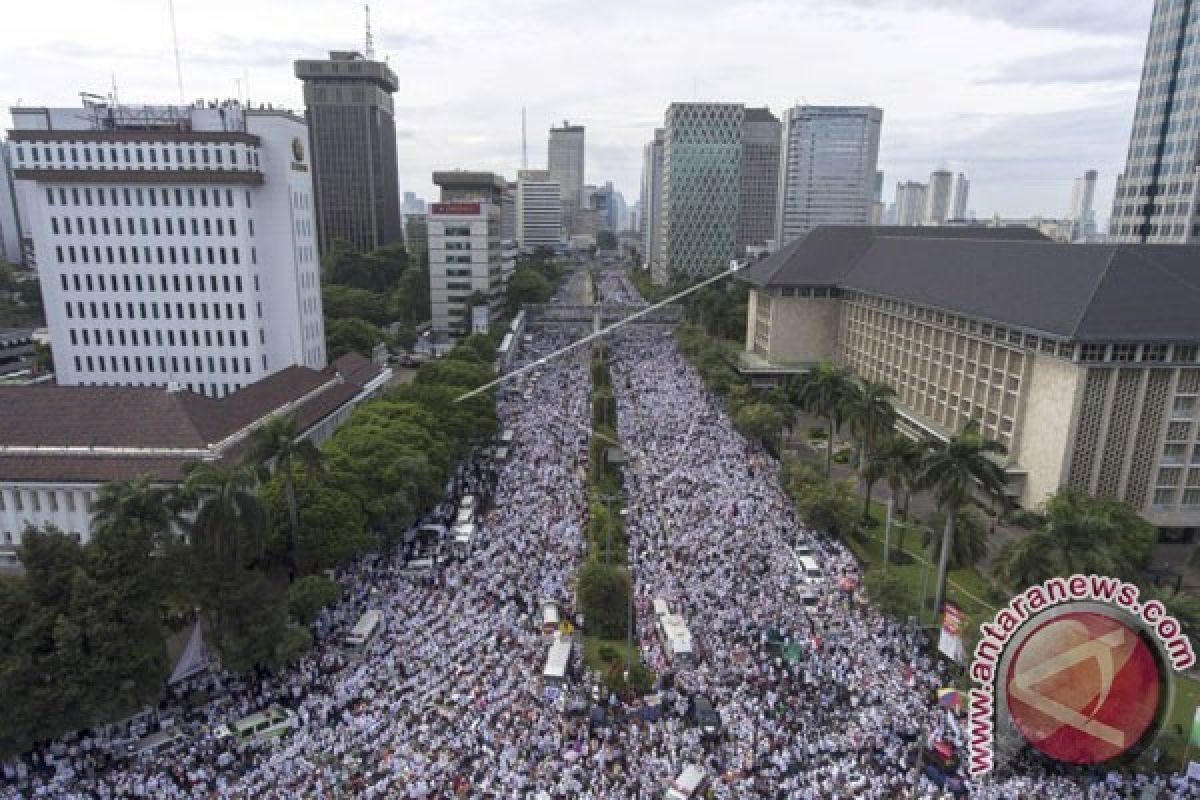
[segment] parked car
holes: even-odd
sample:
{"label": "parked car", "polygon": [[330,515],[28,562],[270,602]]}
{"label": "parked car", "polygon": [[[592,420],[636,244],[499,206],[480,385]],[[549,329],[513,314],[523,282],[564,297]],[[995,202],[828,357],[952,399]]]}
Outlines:
{"label": "parked car", "polygon": [[252,714],[229,724],[218,726],[214,733],[218,739],[233,738],[241,742],[258,741],[284,736],[292,731],[297,725],[297,718],[295,712],[277,707],[272,707],[263,711]]}
{"label": "parked car", "polygon": [[703,695],[697,695],[692,699],[691,708],[691,718],[694,725],[700,729],[704,738],[713,739],[720,737],[722,722],[719,714],[715,709],[710,699]]}

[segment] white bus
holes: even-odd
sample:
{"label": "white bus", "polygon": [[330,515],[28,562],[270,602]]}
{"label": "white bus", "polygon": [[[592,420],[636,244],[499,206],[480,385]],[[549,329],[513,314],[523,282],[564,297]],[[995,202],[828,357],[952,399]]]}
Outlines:
{"label": "white bus", "polygon": [[672,665],[680,668],[689,669],[695,666],[696,660],[692,644],[692,637],[683,618],[675,614],[668,614],[659,619],[659,633],[665,653]]}
{"label": "white bus", "polygon": [[383,616],[381,611],[373,609],[365,612],[356,624],[351,632],[344,637],[343,644],[344,649],[353,656],[360,656],[364,653],[380,630],[383,622]]}
{"label": "white bus", "polygon": [[562,689],[567,682],[572,647],[570,638],[556,634],[549,649],[543,673],[544,686]]}

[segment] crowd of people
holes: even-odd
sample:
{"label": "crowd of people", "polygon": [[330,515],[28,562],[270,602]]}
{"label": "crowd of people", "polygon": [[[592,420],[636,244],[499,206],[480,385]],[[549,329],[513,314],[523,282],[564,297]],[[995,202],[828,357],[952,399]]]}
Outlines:
{"label": "crowd of people", "polygon": [[[543,631],[540,609],[547,599],[573,610],[573,574],[584,558],[590,421],[588,353],[581,349],[546,359],[575,338],[571,332],[539,331],[519,354],[516,366],[539,364],[500,387],[497,411],[514,437],[502,464],[485,450],[461,470],[451,491],[478,494],[484,512],[471,555],[415,573],[399,552],[370,556],[337,573],[345,595],[315,623],[316,646],[300,663],[277,674],[208,674],[164,698],[163,711],[181,735],[177,744],[147,758],[110,761],[93,732],[55,743],[5,765],[0,800],[23,798],[234,798],[520,798],[524,800],[615,800],[660,798],[687,764],[704,768],[716,798],[935,798],[951,792],[984,798],[1117,798],[1150,779],[1119,776],[1088,786],[1033,765],[983,781],[941,782],[923,770],[929,741],[962,742],[958,722],[932,696],[947,680],[910,631],[837,586],[836,577],[857,578],[857,564],[841,545],[805,528],[776,482],[777,463],[736,434],[722,408],[675,349],[669,328],[628,326],[607,341],[621,442],[627,453],[623,488],[635,598],[637,646],[654,679],[661,715],[637,714],[644,700],[606,695],[610,723],[598,727],[545,691],[541,674],[552,636]],[[274,705],[297,715],[291,735],[262,741],[215,737],[216,726]],[[670,662],[655,633],[653,599],[662,598],[687,622],[697,648],[694,668]],[[809,545],[828,574],[815,607],[797,601],[793,545]],[[383,629],[358,657],[343,651],[341,640],[365,611],[382,611]],[[723,718],[719,736],[705,736],[687,717],[688,704],[703,694]],[[608,275],[599,285],[602,296],[622,303],[639,300],[627,279]],[[1200,797],[1177,778],[1155,780],[1165,798]],[[586,683],[577,635],[571,664],[576,686]],[[213,699],[197,704],[183,700],[200,690]]]}

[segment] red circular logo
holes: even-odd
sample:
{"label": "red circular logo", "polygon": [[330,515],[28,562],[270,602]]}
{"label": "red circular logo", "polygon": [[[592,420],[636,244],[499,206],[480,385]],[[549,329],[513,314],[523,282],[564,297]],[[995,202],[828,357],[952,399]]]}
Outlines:
{"label": "red circular logo", "polygon": [[1009,711],[1017,727],[1031,745],[1053,759],[1076,764],[1094,764],[1110,760],[1134,748],[1157,718],[1163,685],[1158,662],[1152,649],[1138,632],[1114,617],[1086,610],[1062,614],[1037,626],[1020,644],[1009,664],[1006,685]]}

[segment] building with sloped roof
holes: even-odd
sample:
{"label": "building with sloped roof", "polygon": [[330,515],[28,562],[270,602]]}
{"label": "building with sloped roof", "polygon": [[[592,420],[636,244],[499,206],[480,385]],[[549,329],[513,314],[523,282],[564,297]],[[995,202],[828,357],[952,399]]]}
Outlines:
{"label": "building with sloped roof", "polygon": [[1036,507],[1063,486],[1125,500],[1160,528],[1191,537],[1200,523],[1200,314],[1200,247],[1140,245],[1068,245],[1053,243],[1031,229],[925,228],[831,226],[818,228],[740,274],[750,286],[746,343],[739,367],[758,383],[776,382],[826,359],[847,366],[864,379],[885,383],[895,390],[901,430],[914,437],[946,438],[977,419],[985,435],[1006,445],[1010,498],[1025,507]]}
{"label": "building with sloped roof", "polygon": [[318,443],[327,440],[358,404],[380,392],[391,377],[390,369],[378,367],[362,355],[347,354],[322,371],[294,365],[219,399],[175,388],[104,386],[0,386],[0,563],[12,563],[24,529],[51,524],[86,541],[90,531],[92,504],[103,483],[146,476],[162,486],[182,482],[187,465],[194,462],[231,462],[242,456],[254,432],[274,415],[293,415],[302,437]]}

